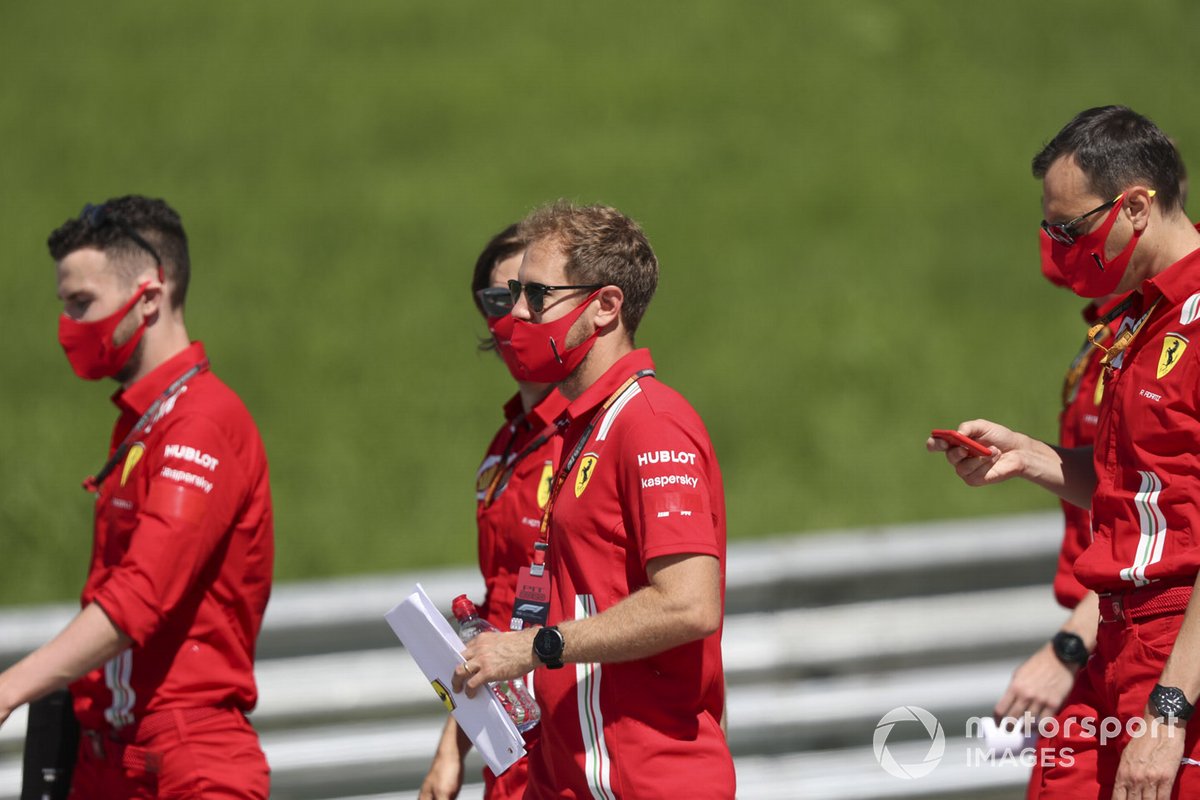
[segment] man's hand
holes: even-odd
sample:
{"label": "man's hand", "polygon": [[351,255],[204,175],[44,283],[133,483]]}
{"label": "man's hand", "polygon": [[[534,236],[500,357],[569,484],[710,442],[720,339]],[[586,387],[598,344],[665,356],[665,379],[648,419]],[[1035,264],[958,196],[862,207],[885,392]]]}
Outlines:
{"label": "man's hand", "polygon": [[1028,712],[1035,721],[1055,715],[1061,707],[1074,682],[1077,670],[1063,663],[1055,654],[1051,643],[1047,643],[1016,669],[1008,687],[994,709],[994,718],[998,725],[1004,717],[1020,719]]}
{"label": "man's hand", "polygon": [[463,779],[463,761],[471,746],[470,740],[458,725],[452,715],[447,720],[444,730],[430,768],[421,785],[418,800],[455,800],[461,790]]}
{"label": "man's hand", "polygon": [[933,437],[927,438],[926,447],[931,452],[945,452],[947,461],[966,484],[973,486],[982,486],[1000,482],[1022,474],[1025,466],[1021,451],[1029,438],[1000,425],[984,420],[972,420],[957,426],[959,432],[985,445],[997,448],[1000,452],[987,457],[974,456],[967,449]]}
{"label": "man's hand", "polygon": [[1179,721],[1171,722],[1156,717],[1153,710],[1148,709],[1144,716],[1146,727],[1143,736],[1132,738],[1123,752],[1117,772],[1112,799],[1117,800],[1168,800],[1183,757],[1186,732],[1184,723]]}
{"label": "man's hand", "polygon": [[434,760],[419,790],[418,800],[455,800],[460,792],[463,781],[463,767],[462,762],[454,758],[444,758],[439,755]]}
{"label": "man's hand", "polygon": [[961,423],[956,430],[984,445],[992,447],[999,451],[988,457],[973,456],[964,448],[930,437],[925,442],[929,452],[943,452],[961,479],[970,486],[982,486],[1002,482],[1014,477],[1024,478],[1050,491],[1065,500],[1083,508],[1089,508],[1096,482],[1091,446],[1071,449],[1057,448],[987,420],[978,419]]}
{"label": "man's hand", "polygon": [[462,653],[466,662],[457,667],[452,678],[452,690],[458,694],[465,690],[468,697],[474,697],[477,691],[486,684],[500,680],[522,677],[535,668],[538,664],[532,649],[536,628],[522,631],[501,633],[481,633],[468,643]]}

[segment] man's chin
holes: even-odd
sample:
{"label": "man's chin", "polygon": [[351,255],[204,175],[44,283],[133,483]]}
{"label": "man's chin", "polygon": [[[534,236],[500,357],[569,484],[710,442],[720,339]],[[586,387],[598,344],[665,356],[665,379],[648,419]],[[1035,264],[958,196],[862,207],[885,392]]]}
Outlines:
{"label": "man's chin", "polygon": [[121,367],[113,377],[119,383],[123,385],[132,380],[140,371],[143,359],[143,355],[144,339],[139,342],[134,351],[123,367]]}

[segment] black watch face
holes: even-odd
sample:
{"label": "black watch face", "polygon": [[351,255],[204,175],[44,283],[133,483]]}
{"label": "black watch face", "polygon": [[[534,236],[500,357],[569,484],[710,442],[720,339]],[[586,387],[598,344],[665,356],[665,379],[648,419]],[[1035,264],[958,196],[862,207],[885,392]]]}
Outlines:
{"label": "black watch face", "polygon": [[1185,719],[1190,716],[1191,706],[1180,689],[1173,687],[1160,687],[1155,688],[1152,697],[1153,704],[1162,716],[1171,716],[1181,719]]}
{"label": "black watch face", "polygon": [[561,636],[556,629],[550,629],[544,628],[537,633],[534,642],[534,647],[539,657],[545,660],[550,660],[555,659],[560,656],[563,648],[563,642]]}
{"label": "black watch face", "polygon": [[1067,633],[1060,633],[1054,637],[1053,644],[1056,655],[1064,663],[1081,665],[1086,663],[1089,655],[1086,646],[1081,638],[1076,635]]}

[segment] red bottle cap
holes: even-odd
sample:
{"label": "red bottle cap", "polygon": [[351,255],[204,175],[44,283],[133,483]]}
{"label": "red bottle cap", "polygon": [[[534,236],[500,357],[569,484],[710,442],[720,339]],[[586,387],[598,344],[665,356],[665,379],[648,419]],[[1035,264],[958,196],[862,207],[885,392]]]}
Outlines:
{"label": "red bottle cap", "polygon": [[452,613],[460,622],[472,616],[477,616],[478,612],[474,603],[469,599],[466,594],[456,596],[452,602]]}

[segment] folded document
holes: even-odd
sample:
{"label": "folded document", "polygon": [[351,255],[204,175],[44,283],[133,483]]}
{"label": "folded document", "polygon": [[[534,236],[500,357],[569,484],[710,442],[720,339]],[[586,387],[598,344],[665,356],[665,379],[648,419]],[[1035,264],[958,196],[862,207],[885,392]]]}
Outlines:
{"label": "folded document", "polygon": [[525,754],[523,737],[492,691],[481,691],[473,698],[452,692],[451,681],[455,668],[465,662],[461,655],[463,643],[418,583],[414,592],[384,615],[386,620],[432,685],[435,692],[480,753],[487,764],[495,774],[500,774]]}

